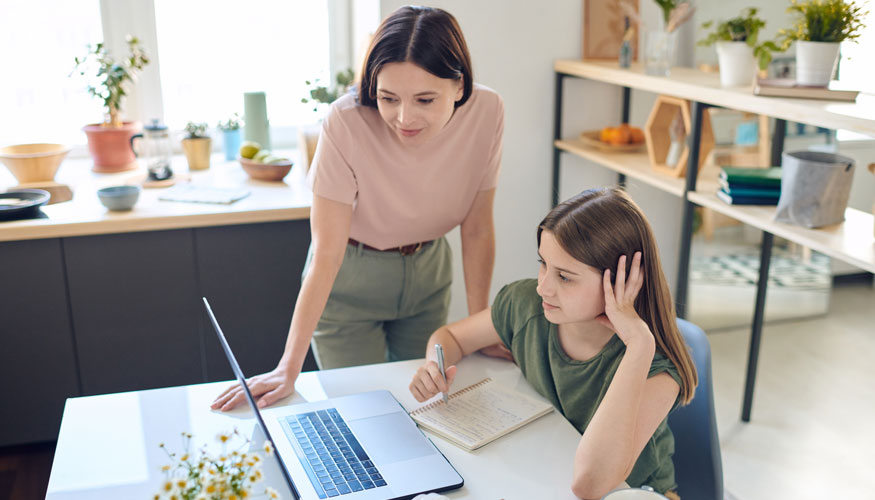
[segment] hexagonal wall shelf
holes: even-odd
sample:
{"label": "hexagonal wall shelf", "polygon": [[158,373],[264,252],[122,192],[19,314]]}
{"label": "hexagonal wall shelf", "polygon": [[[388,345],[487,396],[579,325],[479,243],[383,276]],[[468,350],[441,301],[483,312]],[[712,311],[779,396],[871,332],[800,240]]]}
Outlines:
{"label": "hexagonal wall shelf", "polygon": [[[651,164],[656,171],[663,174],[679,177],[685,177],[690,150],[687,143],[687,139],[692,127],[691,110],[691,103],[687,100],[668,96],[660,95],[654,104],[644,129],[648,153]],[[707,156],[714,147],[715,142],[709,114],[707,110],[703,114],[698,167],[700,171]],[[677,145],[673,149],[671,129],[679,113],[682,121],[683,129],[677,131],[682,137]],[[677,147],[683,146],[678,154]],[[673,161],[669,164],[670,157],[674,157]]]}

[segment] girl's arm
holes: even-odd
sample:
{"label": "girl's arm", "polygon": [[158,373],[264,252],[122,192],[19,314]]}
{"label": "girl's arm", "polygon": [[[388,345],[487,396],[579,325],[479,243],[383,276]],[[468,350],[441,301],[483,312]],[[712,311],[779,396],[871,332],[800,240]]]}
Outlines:
{"label": "girl's arm", "polygon": [[625,354],[606,394],[580,441],[575,454],[572,490],[579,498],[593,499],[600,498],[623,482],[628,476],[645,446],[670,410],[679,392],[679,385],[666,372],[647,379],[648,372],[653,358],[653,350],[643,346],[639,349],[627,349]]}
{"label": "girl's arm", "polygon": [[[302,283],[297,299],[285,348],[277,367],[270,372],[250,378],[247,383],[254,397],[259,398],[258,405],[263,408],[294,392],[294,383],[301,370],[314,331],[326,304],[336,276],[341,266],[349,237],[353,206],[314,195],[311,211],[311,227],[313,255],[308,272]],[[211,408],[227,411],[242,403],[245,397],[239,385],[235,384],[224,392],[212,403]]]}
{"label": "girl's arm", "polygon": [[[409,388],[414,397],[420,402],[424,402],[440,392],[448,392],[456,373],[456,368],[455,364],[465,356],[484,347],[502,342],[492,322],[490,307],[467,318],[440,328],[433,333],[427,342],[426,357],[426,363],[421,366],[414,375]],[[441,344],[444,351],[444,360],[447,379],[445,383],[438,367],[434,345]]]}
{"label": "girl's arm", "polygon": [[634,301],[643,284],[643,275],[640,270],[641,255],[639,251],[634,256],[628,281],[625,275],[626,256],[620,256],[615,284],[611,285],[609,269],[605,271],[603,282],[605,298],[605,314],[596,319],[617,333],[626,346],[626,351],[602,401],[582,437],[575,454],[572,490],[580,498],[600,498],[627,478],[640,454],[658,426],[668,414],[679,392],[679,386],[668,374],[664,373],[648,378],[655,351],[655,340],[651,331],[634,309]]}

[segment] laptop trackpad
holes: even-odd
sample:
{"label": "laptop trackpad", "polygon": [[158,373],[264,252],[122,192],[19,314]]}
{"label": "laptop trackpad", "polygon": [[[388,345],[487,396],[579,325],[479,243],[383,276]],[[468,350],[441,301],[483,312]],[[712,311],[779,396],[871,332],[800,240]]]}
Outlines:
{"label": "laptop trackpad", "polygon": [[410,420],[409,416],[401,412],[395,412],[388,414],[349,421],[349,425],[365,450],[377,465],[391,463],[408,460],[430,454],[436,453],[436,450]]}

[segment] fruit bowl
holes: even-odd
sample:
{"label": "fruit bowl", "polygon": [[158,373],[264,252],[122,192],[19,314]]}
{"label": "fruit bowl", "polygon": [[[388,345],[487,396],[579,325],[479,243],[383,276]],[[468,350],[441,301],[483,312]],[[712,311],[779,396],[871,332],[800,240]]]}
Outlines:
{"label": "fruit bowl", "polygon": [[646,143],[644,142],[628,144],[613,144],[600,140],[600,130],[584,131],[580,135],[580,140],[587,146],[606,152],[638,152],[644,150]]}
{"label": "fruit bowl", "polygon": [[264,163],[245,158],[239,157],[239,161],[244,170],[251,179],[266,181],[281,181],[291,170],[293,163],[290,161],[268,163]]}
{"label": "fruit bowl", "polygon": [[69,147],[59,144],[22,144],[0,148],[0,162],[4,163],[20,184],[47,182],[52,182],[61,163],[69,151]]}

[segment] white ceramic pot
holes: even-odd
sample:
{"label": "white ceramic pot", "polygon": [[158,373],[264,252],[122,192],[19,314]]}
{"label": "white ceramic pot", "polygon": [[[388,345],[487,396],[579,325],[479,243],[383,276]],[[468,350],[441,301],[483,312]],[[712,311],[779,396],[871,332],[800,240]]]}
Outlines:
{"label": "white ceramic pot", "polygon": [[755,63],[753,49],[746,42],[736,41],[720,41],[716,43],[721,84],[724,87],[730,87],[748,85],[752,83],[755,72]]}
{"label": "white ceramic pot", "polygon": [[796,79],[798,85],[824,87],[828,85],[836,68],[840,44],[836,42],[824,42],[796,41]]}

